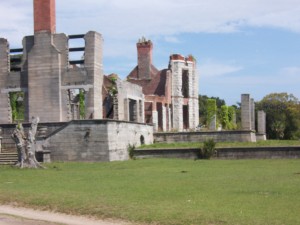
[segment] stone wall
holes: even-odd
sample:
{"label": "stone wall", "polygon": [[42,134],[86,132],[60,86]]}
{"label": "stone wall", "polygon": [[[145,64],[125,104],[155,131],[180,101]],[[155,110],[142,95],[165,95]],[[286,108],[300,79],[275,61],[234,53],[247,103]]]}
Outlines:
{"label": "stone wall", "polygon": [[[177,54],[175,54],[170,56],[170,69],[172,72],[171,92],[172,104],[172,119],[173,129],[179,131],[184,131],[184,123],[183,106],[187,104],[187,114],[188,120],[186,126],[189,129],[194,129],[198,126],[199,122],[198,107],[198,77],[196,69],[195,61],[189,57],[187,58]],[[183,89],[188,88],[187,96],[184,96]],[[184,87],[186,83],[188,87]],[[184,79],[188,79],[186,82]]]}
{"label": "stone wall", "polygon": [[296,158],[300,158],[300,147],[296,147],[290,146],[292,147],[256,147],[234,148],[226,148],[218,149],[217,154],[217,158],[222,159],[269,159]]}
{"label": "stone wall", "polygon": [[128,144],[139,146],[142,135],[146,144],[150,144],[153,143],[153,127],[151,126],[139,123],[131,123],[123,121],[105,120],[80,120],[78,121],[71,121],[45,139],[43,145],[45,150],[49,150],[51,153],[51,161],[104,161],[127,160],[128,156],[127,148]]}
{"label": "stone wall", "polygon": [[[128,160],[128,155],[127,148],[129,144],[137,146],[141,146],[141,136],[145,144],[153,144],[153,127],[142,123],[132,123],[124,121],[106,120],[75,120],[64,123],[39,123],[37,134],[37,150],[41,152],[50,152],[51,161],[105,161]],[[16,149],[15,145],[10,136],[15,128],[16,124],[1,124],[2,133],[0,135],[3,137],[2,142],[2,147],[6,149]],[[28,123],[23,124],[25,131],[29,130],[30,124]]]}
{"label": "stone wall", "polygon": [[207,132],[182,132],[174,133],[170,132],[166,133],[155,133],[154,136],[155,142],[162,143],[184,142],[202,142],[208,139],[213,139],[217,142],[226,142],[224,141],[233,142],[255,142],[256,140],[255,133],[251,131],[218,131],[212,132],[214,131],[211,131]]}
{"label": "stone wall", "polygon": [[[215,158],[220,159],[272,159],[295,158],[300,158],[300,147],[257,147],[253,148],[217,148]],[[182,158],[197,159],[199,152],[199,148],[193,148],[177,149],[138,149],[134,151],[135,158]]]}
{"label": "stone wall", "polygon": [[119,79],[115,82],[117,83],[118,95],[118,119],[120,120],[124,120],[129,121],[130,117],[130,114],[129,101],[125,101],[125,99],[128,100],[128,99],[136,101],[137,106],[136,109],[136,117],[137,121],[134,122],[137,122],[144,123],[144,96],[142,91],[142,87],[139,86]]}
{"label": "stone wall", "polygon": [[[2,147],[5,149],[11,149],[16,151],[16,147],[14,142],[11,137],[11,135],[16,126],[16,124],[0,124],[0,127],[2,131],[0,135],[1,136],[3,137],[2,142]],[[48,135],[49,135],[55,131],[56,131],[68,123],[60,122],[58,123],[39,123],[36,137],[38,138],[36,139],[42,138]],[[30,123],[25,123],[21,124],[23,125],[25,132],[27,132],[31,125]]]}

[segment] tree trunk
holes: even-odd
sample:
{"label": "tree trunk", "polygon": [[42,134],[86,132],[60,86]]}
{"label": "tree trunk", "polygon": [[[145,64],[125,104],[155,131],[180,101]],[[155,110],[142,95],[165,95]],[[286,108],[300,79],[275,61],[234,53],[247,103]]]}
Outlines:
{"label": "tree trunk", "polygon": [[33,117],[32,121],[31,126],[26,137],[22,124],[18,124],[12,134],[12,138],[15,142],[17,147],[18,155],[18,161],[16,165],[17,166],[21,168],[44,168],[36,159],[35,154],[36,150],[36,146],[35,137],[39,120],[39,118],[37,117]]}

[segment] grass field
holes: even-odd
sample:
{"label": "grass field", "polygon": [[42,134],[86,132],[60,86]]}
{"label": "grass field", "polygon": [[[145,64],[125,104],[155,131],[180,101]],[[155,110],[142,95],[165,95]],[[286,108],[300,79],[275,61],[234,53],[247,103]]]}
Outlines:
{"label": "grass field", "polygon": [[100,163],[56,163],[48,164],[48,170],[22,170],[5,166],[0,166],[0,204],[17,203],[21,206],[54,210],[61,212],[76,214],[90,215],[102,218],[115,218],[143,223],[164,224],[202,224],[206,225],[219,224],[249,224],[296,225],[300,224],[300,160],[201,160],[159,159],[147,159],[122,162]]}
{"label": "grass field", "polygon": [[[217,142],[216,148],[220,148],[239,147],[259,147],[288,146],[300,146],[300,141],[298,140],[266,140],[268,141],[248,142]],[[173,147],[180,148],[193,148],[202,147],[203,143],[191,142],[187,142],[183,143],[156,143],[149,145],[144,145],[138,148],[140,149],[155,148],[175,148]]]}

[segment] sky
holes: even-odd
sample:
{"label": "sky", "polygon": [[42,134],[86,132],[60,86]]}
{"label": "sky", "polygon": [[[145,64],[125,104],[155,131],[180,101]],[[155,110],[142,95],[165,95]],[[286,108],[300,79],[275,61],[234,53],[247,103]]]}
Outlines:
{"label": "sky", "polygon": [[[103,58],[104,74],[116,73],[124,79],[137,64],[136,42],[142,37],[152,40],[154,45],[153,54],[153,63],[159,69],[167,68],[170,54],[193,55],[197,61],[197,70],[199,77],[199,94],[223,98],[229,106],[240,102],[241,94],[250,94],[255,101],[259,101],[268,94],[276,92],[286,92],[300,98],[300,0],[212,0],[206,1],[198,0],[86,0],[56,0],[57,28],[56,33],[77,34],[84,34],[91,30],[101,33],[104,40]],[[33,35],[33,0],[0,0],[0,37],[7,38],[12,48],[20,48],[24,36]],[[70,43],[79,47],[84,43]]]}

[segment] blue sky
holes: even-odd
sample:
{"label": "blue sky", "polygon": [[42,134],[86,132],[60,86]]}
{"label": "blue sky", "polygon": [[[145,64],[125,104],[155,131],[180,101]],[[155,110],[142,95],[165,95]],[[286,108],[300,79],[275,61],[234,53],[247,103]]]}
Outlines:
{"label": "blue sky", "polygon": [[[105,74],[116,73],[125,78],[136,64],[137,59],[136,50],[136,41],[143,36],[153,41],[154,45],[153,59],[156,67],[162,69],[168,66],[169,55],[175,53],[186,55],[191,54],[196,57],[199,76],[199,94],[223,98],[229,106],[239,101],[241,93],[249,93],[257,102],[266,95],[273,92],[290,92],[300,99],[300,0],[229,0],[225,1],[215,0],[206,1],[198,0],[187,0],[183,1],[175,0],[87,0],[83,1],[75,0],[57,0],[57,33],[76,34],[85,33],[90,30],[94,30],[102,34],[104,39],[104,70]],[[21,47],[22,36],[33,34],[33,17],[32,0],[0,0],[0,36],[8,39],[12,47]]]}

